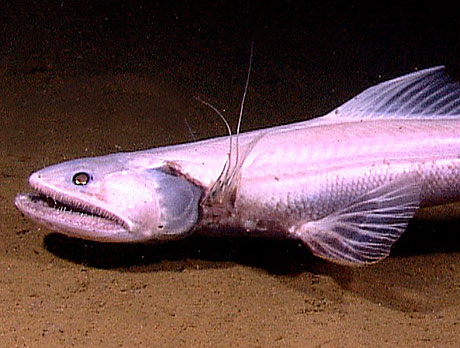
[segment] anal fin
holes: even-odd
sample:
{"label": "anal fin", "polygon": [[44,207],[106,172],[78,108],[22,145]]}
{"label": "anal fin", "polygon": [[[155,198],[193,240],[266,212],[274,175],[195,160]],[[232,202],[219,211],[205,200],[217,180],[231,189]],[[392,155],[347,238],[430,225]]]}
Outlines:
{"label": "anal fin", "polygon": [[415,178],[409,177],[403,179],[399,179],[381,186],[364,194],[346,206],[321,219],[300,224],[291,227],[290,231],[307,244],[315,255],[333,262],[341,264],[357,266],[378,262],[388,256],[392,246],[406,229],[409,221],[414,215],[420,204],[420,184]]}

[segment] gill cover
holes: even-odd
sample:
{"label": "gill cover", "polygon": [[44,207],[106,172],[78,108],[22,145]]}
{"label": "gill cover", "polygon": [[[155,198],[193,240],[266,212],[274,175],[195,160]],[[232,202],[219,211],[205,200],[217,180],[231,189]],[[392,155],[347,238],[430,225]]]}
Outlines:
{"label": "gill cover", "polygon": [[200,188],[184,178],[169,172],[162,168],[148,169],[150,175],[154,178],[156,198],[159,211],[157,230],[158,235],[162,235],[167,238],[183,234],[192,230],[197,222],[199,215],[199,202],[203,193]]}

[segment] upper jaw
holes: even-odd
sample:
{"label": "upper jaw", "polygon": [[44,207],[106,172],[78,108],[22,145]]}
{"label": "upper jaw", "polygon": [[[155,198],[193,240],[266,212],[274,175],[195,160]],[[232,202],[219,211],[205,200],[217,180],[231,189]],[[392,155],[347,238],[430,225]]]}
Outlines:
{"label": "upper jaw", "polygon": [[21,194],[16,197],[15,202],[16,207],[27,216],[36,222],[48,228],[65,234],[90,240],[119,242],[126,241],[133,241],[138,238],[133,232],[133,224],[130,220],[119,215],[103,206],[100,202],[95,203],[88,199],[78,197],[74,194],[64,192],[45,183],[40,178],[40,176],[35,173],[29,177],[29,184],[35,192],[26,194]]}
{"label": "upper jaw", "polygon": [[132,228],[131,224],[125,219],[111,210],[104,206],[103,202],[93,202],[91,197],[86,198],[85,196],[75,194],[75,192],[67,192],[43,183],[35,173],[29,177],[29,184],[34,191],[39,195],[42,195],[49,198],[54,201],[54,208],[67,207],[72,210],[78,212],[96,216],[115,222],[128,230]]}

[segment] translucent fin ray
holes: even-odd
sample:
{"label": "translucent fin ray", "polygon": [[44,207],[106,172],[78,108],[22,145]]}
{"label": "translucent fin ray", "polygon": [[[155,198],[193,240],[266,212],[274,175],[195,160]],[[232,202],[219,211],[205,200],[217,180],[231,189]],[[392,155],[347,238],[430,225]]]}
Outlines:
{"label": "translucent fin ray", "polygon": [[420,186],[414,178],[408,178],[384,185],[367,193],[348,205],[319,220],[307,222],[290,229],[294,234],[307,244],[314,254],[336,263],[350,265],[361,265],[378,262],[388,256],[392,246],[406,229],[409,221],[414,215],[420,204]]}
{"label": "translucent fin ray", "polygon": [[349,119],[394,118],[460,118],[460,84],[452,79],[445,71],[445,66],[439,66],[413,73],[381,83],[369,88],[334,110],[325,117],[334,118],[339,122]]}

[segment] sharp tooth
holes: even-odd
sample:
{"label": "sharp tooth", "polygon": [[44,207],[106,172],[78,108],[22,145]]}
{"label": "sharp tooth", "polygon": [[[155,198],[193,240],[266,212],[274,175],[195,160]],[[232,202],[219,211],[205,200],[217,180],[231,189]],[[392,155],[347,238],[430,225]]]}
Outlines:
{"label": "sharp tooth", "polygon": [[42,192],[39,191],[37,194],[30,197],[30,198],[34,203],[47,205],[51,209],[55,210],[56,214],[73,214],[81,216],[97,217],[115,222],[121,225],[125,225],[122,220],[101,208],[96,206],[87,205],[83,202],[64,196],[58,196],[54,193]]}

